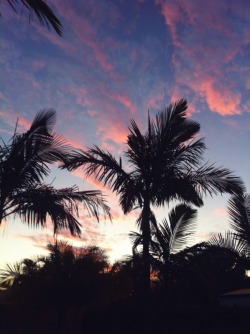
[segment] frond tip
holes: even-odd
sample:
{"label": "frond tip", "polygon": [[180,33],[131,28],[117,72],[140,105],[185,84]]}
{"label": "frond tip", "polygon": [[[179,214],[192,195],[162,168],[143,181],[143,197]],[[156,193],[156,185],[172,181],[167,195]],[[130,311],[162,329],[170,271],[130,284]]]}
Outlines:
{"label": "frond tip", "polygon": [[32,15],[34,12],[42,26],[46,25],[49,30],[50,26],[54,29],[56,33],[60,36],[62,35],[62,25],[60,21],[56,16],[52,9],[47,5],[45,1],[41,0],[7,0],[12,9],[17,13],[17,5],[19,2],[28,10],[29,14],[29,20],[33,19],[32,18]]}

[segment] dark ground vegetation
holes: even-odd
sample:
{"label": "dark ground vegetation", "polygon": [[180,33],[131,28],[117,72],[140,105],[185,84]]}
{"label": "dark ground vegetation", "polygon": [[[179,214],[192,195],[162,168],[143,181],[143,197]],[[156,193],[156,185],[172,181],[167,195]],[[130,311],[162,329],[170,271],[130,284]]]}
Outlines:
{"label": "dark ground vegetation", "polygon": [[[160,279],[160,273],[155,272],[151,284],[151,296],[146,298],[140,294],[140,278],[134,268],[132,258],[122,262],[118,262],[111,266],[104,251],[97,247],[90,247],[77,252],[71,247],[64,244],[50,245],[50,256],[35,260],[25,259],[20,265],[19,272],[13,268],[12,275],[7,275],[11,268],[6,268],[5,277],[5,284],[6,290],[2,290],[0,294],[1,301],[0,308],[0,333],[70,333],[74,334],[83,333],[219,333],[229,333],[240,332],[247,320],[248,309],[223,309],[218,306],[217,297],[226,291],[244,287],[250,287],[249,279],[243,273],[241,259],[233,269],[230,263],[230,255],[222,252],[220,260],[216,259],[215,254],[202,254],[211,260],[206,266],[199,266],[199,260],[194,267],[189,258],[189,272],[185,271],[184,260],[182,278],[176,276],[171,280],[167,281]],[[13,286],[8,286],[8,281],[16,272]]]}

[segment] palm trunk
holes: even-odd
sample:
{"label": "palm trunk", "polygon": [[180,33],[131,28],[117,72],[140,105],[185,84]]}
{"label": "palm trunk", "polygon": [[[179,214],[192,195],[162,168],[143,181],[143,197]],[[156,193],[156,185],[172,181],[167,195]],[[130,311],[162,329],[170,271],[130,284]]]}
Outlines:
{"label": "palm trunk", "polygon": [[142,226],[143,248],[143,256],[142,271],[141,292],[143,297],[147,298],[150,294],[150,256],[149,252],[150,236],[150,206],[149,201],[145,200],[143,209],[142,214]]}

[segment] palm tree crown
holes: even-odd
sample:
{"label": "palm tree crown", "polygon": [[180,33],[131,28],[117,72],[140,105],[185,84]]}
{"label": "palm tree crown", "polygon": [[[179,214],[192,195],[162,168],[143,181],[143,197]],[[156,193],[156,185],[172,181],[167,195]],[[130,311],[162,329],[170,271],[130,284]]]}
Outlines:
{"label": "palm tree crown", "polygon": [[99,209],[103,210],[104,214],[109,215],[109,208],[105,203],[100,191],[79,191],[76,186],[60,189],[56,189],[49,185],[44,184],[44,178],[48,175],[50,170],[48,165],[56,161],[62,161],[65,155],[69,152],[70,148],[65,141],[53,132],[53,128],[56,118],[56,114],[54,110],[42,110],[35,118],[28,131],[22,134],[15,132],[9,144],[2,141],[0,148],[0,225],[2,220],[11,215],[17,215],[32,226],[39,227],[45,227],[47,218],[49,215],[54,226],[54,232],[61,229],[68,228],[72,234],[80,234],[80,224],[75,217],[78,213],[77,203],[83,203],[89,212],[98,218]]}

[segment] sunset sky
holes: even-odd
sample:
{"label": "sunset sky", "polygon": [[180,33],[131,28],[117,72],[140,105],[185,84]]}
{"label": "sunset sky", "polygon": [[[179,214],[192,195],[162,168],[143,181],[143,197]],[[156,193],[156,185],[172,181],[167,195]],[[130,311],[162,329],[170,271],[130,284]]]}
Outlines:
{"label": "sunset sky", "polygon": [[[117,156],[122,155],[131,118],[135,119],[141,128],[145,130],[148,110],[152,116],[169,104],[181,98],[186,98],[189,104],[188,115],[201,124],[201,137],[205,137],[207,148],[205,159],[232,170],[245,181],[246,191],[250,192],[250,6],[249,0],[174,0],[87,0],[83,1],[47,0],[63,24],[63,34],[62,39],[53,31],[39,25],[35,17],[30,24],[26,10],[20,18],[8,5],[1,2],[0,35],[0,136],[7,141],[12,135],[18,117],[18,132],[26,131],[37,112],[45,108],[54,108],[57,112],[56,131],[75,147],[87,148],[95,144]],[[70,173],[53,167],[51,175],[47,181],[58,187],[78,185],[80,189],[102,189],[112,210],[113,222],[101,220],[99,224],[84,211],[80,210],[83,238],[73,240],[67,233],[59,237],[79,247],[94,244],[107,249],[112,261],[130,253],[132,247],[127,233],[136,229],[135,222],[138,212],[124,216],[118,205],[114,194],[98,185],[93,179],[83,180],[84,176],[81,170]],[[45,253],[46,243],[53,241],[53,233],[50,225],[46,230],[31,230],[17,219],[10,218],[0,229],[0,268],[6,262]],[[228,195],[205,199],[205,206],[198,211],[197,231],[194,241],[207,240],[211,235],[229,229],[226,207]],[[168,212],[167,207],[158,213],[159,222]]]}

